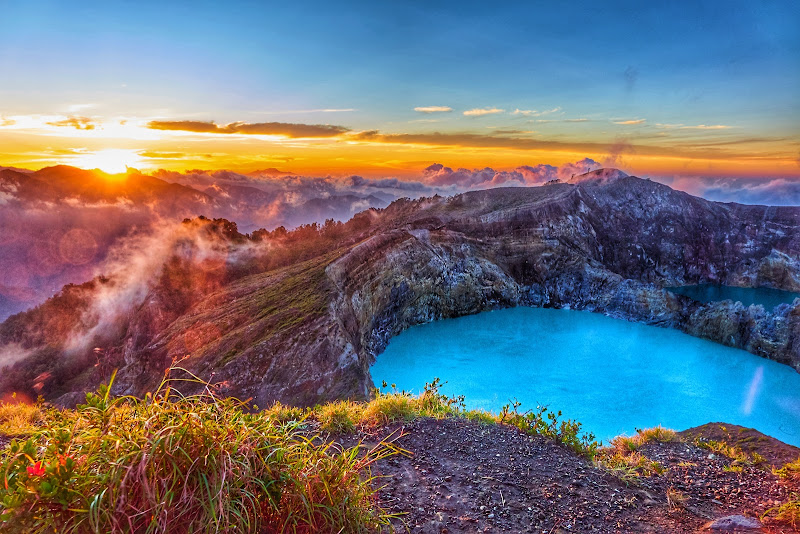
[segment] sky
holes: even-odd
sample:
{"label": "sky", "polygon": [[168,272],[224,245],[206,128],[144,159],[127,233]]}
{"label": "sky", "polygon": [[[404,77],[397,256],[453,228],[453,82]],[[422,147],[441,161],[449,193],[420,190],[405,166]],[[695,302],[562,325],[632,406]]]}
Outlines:
{"label": "sky", "polygon": [[451,167],[508,169],[537,164],[559,165],[587,157],[641,176],[800,178],[800,2],[789,1],[641,2],[417,2],[246,2],[82,1],[0,0],[4,23],[0,41],[0,165],[35,169],[60,163],[119,172],[129,166],[147,170],[231,169],[242,173],[270,167],[302,174],[412,178],[434,162]]}

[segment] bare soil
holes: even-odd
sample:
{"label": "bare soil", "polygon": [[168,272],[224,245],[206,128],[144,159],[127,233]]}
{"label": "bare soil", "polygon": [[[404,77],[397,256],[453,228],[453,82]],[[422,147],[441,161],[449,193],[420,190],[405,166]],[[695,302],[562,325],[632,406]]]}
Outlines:
{"label": "bare soil", "polygon": [[[788,499],[792,488],[772,474],[769,467],[745,467],[740,473],[724,469],[732,461],[688,442],[649,443],[639,451],[668,468],[664,475],[641,478],[635,483],[627,483],[549,439],[528,435],[507,425],[485,425],[457,418],[441,420],[419,419],[401,426],[397,425],[337,438],[347,446],[361,440],[364,447],[370,447],[394,432],[403,432],[395,443],[410,453],[381,460],[372,471],[380,476],[379,500],[388,511],[397,515],[389,531],[431,533],[503,532],[570,533],[616,533],[627,532],[692,533],[700,531],[710,520],[734,514],[760,518],[765,510]],[[764,457],[797,459],[800,450],[778,442],[751,440],[757,443],[767,443],[767,449],[757,449]],[[776,534],[796,531],[787,525],[766,524],[763,531]],[[702,437],[702,430],[695,429],[687,435]],[[668,490],[675,499],[667,500]]]}

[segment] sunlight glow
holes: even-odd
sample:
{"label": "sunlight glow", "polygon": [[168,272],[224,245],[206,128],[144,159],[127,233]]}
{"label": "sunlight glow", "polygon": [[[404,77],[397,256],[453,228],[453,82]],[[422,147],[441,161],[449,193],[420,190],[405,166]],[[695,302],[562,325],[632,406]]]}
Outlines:
{"label": "sunlight glow", "polygon": [[85,169],[98,169],[109,174],[117,174],[126,172],[127,167],[140,167],[144,160],[136,150],[122,149],[106,149],[97,151],[84,153],[69,157],[64,163]]}

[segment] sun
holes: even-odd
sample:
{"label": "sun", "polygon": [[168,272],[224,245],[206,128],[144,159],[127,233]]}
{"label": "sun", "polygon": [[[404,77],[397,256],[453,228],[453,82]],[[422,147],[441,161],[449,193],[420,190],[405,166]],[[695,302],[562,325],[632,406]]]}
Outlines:
{"label": "sun", "polygon": [[85,169],[98,169],[109,174],[117,174],[126,172],[128,167],[140,167],[143,161],[143,157],[139,155],[137,151],[128,149],[105,149],[96,151],[81,153],[70,158],[68,164]]}

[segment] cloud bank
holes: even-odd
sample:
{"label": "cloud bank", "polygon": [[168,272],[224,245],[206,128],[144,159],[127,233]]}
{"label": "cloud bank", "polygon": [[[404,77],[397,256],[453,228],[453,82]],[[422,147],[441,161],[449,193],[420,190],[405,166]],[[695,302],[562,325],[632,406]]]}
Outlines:
{"label": "cloud bank", "polygon": [[338,136],[350,130],[344,126],[294,123],[270,122],[256,123],[236,122],[225,125],[219,125],[211,121],[188,121],[150,121],[146,127],[157,130],[180,131],[198,133],[231,134],[258,135],[278,135],[291,138],[326,138]]}
{"label": "cloud bank", "polygon": [[422,107],[415,107],[414,110],[418,112],[429,114],[433,113],[450,112],[452,111],[452,108],[448,106],[426,106]]}
{"label": "cloud bank", "polygon": [[679,190],[714,201],[723,202],[733,202],[747,204],[787,206],[800,206],[800,179],[782,178],[725,178],[696,176],[692,177],[672,176],[653,177],[654,180]]}

